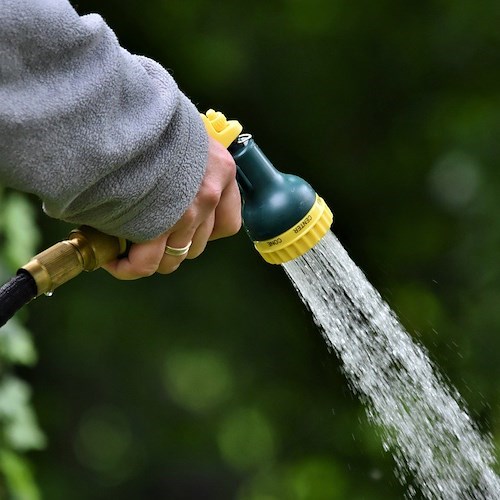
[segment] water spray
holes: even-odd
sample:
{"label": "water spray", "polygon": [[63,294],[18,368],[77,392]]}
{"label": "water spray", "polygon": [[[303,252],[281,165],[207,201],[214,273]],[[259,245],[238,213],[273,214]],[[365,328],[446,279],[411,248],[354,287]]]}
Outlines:
{"label": "water spray", "polygon": [[[237,120],[229,120],[220,112],[210,110],[202,117],[208,134],[227,148],[237,164],[237,180],[242,198],[242,215],[244,226],[256,249],[269,264],[281,264],[304,254],[318,243],[328,231],[333,219],[332,212],[308,183],[299,177],[279,172],[261,151],[250,134],[242,133],[243,128]],[[56,288],[85,271],[92,271],[126,253],[127,244],[125,240],[104,234],[88,226],[83,226],[72,231],[67,239],[56,244],[38,254],[19,270],[16,276],[0,288],[0,326],[4,325],[23,305],[42,294],[51,295]]]}

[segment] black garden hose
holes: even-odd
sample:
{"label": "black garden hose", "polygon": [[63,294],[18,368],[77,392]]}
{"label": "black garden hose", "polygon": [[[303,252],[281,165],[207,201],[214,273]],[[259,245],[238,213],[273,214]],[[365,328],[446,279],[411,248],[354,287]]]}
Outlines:
{"label": "black garden hose", "polygon": [[21,269],[17,275],[11,279],[0,288],[0,327],[4,325],[21,308],[37,296],[37,286],[35,281],[31,274]]}

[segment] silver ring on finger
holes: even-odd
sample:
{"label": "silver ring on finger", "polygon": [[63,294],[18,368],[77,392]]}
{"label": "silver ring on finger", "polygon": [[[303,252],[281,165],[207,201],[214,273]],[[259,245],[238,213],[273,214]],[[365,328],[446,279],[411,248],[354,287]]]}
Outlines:
{"label": "silver ring on finger", "polygon": [[192,244],[192,240],[185,246],[180,248],[172,247],[168,245],[166,245],[164,253],[167,255],[177,257],[187,254]]}

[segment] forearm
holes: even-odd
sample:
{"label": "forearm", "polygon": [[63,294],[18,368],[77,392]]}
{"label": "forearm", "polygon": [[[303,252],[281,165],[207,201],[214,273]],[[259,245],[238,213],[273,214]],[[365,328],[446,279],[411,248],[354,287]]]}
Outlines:
{"label": "forearm", "polygon": [[207,137],[196,109],[178,89],[174,81],[163,68],[149,59],[131,55],[120,47],[114,35],[98,15],[79,17],[65,0],[1,0],[0,59],[0,180],[7,185],[36,194],[43,200],[45,209],[49,215],[76,223],[88,223],[101,230],[137,241],[157,236],[175,223],[192,201],[201,182],[206,164]]}

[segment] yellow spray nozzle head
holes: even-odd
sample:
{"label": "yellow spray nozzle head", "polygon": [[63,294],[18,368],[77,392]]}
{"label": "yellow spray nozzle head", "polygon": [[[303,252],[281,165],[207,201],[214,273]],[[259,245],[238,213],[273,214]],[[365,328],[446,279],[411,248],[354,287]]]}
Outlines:
{"label": "yellow spray nozzle head", "polygon": [[205,114],[201,114],[201,117],[205,125],[208,135],[215,139],[225,147],[227,148],[239,135],[242,131],[242,125],[236,120],[227,120],[225,116],[220,112],[210,109]]}
{"label": "yellow spray nozzle head", "polygon": [[303,255],[315,246],[323,237],[327,232],[332,224],[333,220],[333,214],[322,198],[316,195],[316,199],[313,205],[307,214],[291,228],[275,237],[264,241],[254,241],[255,248],[259,252],[266,262],[273,264],[282,264]]}

